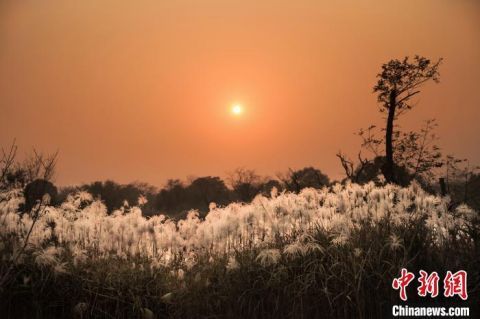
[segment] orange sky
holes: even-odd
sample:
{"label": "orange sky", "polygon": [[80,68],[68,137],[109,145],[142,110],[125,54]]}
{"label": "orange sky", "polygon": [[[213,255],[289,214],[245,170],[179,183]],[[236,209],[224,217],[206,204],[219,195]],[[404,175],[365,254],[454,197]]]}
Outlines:
{"label": "orange sky", "polygon": [[[381,64],[389,59],[417,53],[432,58],[444,57],[445,61],[441,68],[441,84],[426,86],[416,108],[401,119],[401,126],[416,129],[421,121],[433,117],[438,119],[440,144],[445,151],[480,163],[480,2],[473,0],[372,1],[364,0],[313,1],[245,0],[160,1],[156,0],[99,0],[65,1],[1,0],[0,5],[0,145],[6,145],[16,138],[22,155],[32,147],[47,151],[61,150],[56,183],[64,185],[110,178],[122,182],[138,180],[161,186],[167,178],[184,178],[189,175],[222,175],[239,166],[254,168],[260,173],[272,175],[289,167],[296,168],[313,165],[335,178],[340,178],[342,170],[334,154],[339,150],[355,155],[360,142],[353,134],[358,128],[382,122],[372,89]],[[243,103],[245,111],[241,117],[233,117],[228,108],[236,101]]]}

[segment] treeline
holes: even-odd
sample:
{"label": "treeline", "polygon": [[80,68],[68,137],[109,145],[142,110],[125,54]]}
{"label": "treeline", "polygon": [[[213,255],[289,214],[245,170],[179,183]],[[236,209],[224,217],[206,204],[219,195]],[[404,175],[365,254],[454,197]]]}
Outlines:
{"label": "treeline", "polygon": [[223,179],[217,176],[208,176],[193,178],[187,181],[182,181],[178,179],[171,179],[167,181],[164,187],[159,190],[152,186],[144,183],[132,183],[123,185],[110,180],[104,181],[99,181],[77,187],[69,187],[61,189],[56,200],[62,203],[70,193],[79,190],[84,190],[103,201],[109,212],[135,205],[140,205],[144,214],[149,215],[162,213],[174,218],[182,218],[190,209],[197,209],[202,216],[208,212],[212,203],[219,206],[224,206],[234,202],[249,202],[256,196],[261,194],[269,197],[272,191],[285,191],[297,192],[306,187],[321,188],[330,184],[329,178],[318,169],[311,167],[307,167],[299,170],[292,170],[275,178],[262,177],[250,169],[240,168],[228,174],[227,178]]}
{"label": "treeline", "polygon": [[[303,189],[308,187],[320,189],[332,185],[330,179],[318,169],[313,167],[308,167],[298,170],[291,170],[286,173],[275,178],[267,178],[257,175],[253,170],[241,169],[236,170],[234,174],[225,179],[215,176],[209,176],[193,178],[189,181],[182,181],[177,179],[169,180],[164,187],[158,190],[153,186],[143,183],[119,184],[113,181],[95,182],[75,188],[65,188],[60,190],[58,200],[63,201],[69,193],[78,189],[85,190],[104,202],[109,212],[135,205],[141,205],[144,215],[152,215],[161,213],[173,218],[183,218],[190,209],[197,209],[202,217],[208,212],[212,203],[218,206],[225,206],[233,202],[241,202],[248,203],[260,194],[269,197],[272,192],[288,191],[297,193]],[[452,205],[465,203],[478,211],[480,207],[480,174],[470,174],[466,177],[460,170],[451,175],[446,186],[447,195],[452,198]],[[363,184],[373,181],[378,185],[385,183],[378,179],[379,167],[375,170],[371,167],[372,175],[365,174],[363,179],[357,182]],[[436,185],[422,185],[432,193],[441,194],[440,184]]]}
{"label": "treeline", "polygon": [[59,205],[67,199],[68,195],[80,191],[86,191],[105,204],[109,213],[119,209],[139,205],[145,215],[165,214],[173,218],[183,218],[189,210],[196,209],[201,215],[205,215],[209,210],[212,203],[219,206],[225,206],[232,202],[249,202],[256,196],[260,194],[267,196],[274,190],[278,192],[286,191],[297,192],[307,187],[321,188],[330,185],[330,179],[318,169],[309,166],[299,170],[290,170],[274,178],[262,177],[253,170],[244,168],[239,168],[227,174],[225,180],[217,176],[207,176],[192,178],[186,181],[170,178],[161,189],[146,183],[137,182],[126,184],[120,184],[112,180],[100,181],[82,185],[57,188],[53,183],[57,158],[57,153],[48,155],[38,152],[34,149],[23,161],[18,161],[16,157],[18,147],[14,141],[8,149],[2,149],[2,155],[0,159],[0,190],[23,189],[25,201],[19,209],[27,213],[40,201],[45,201],[44,195],[48,194],[49,205]]}
{"label": "treeline", "polygon": [[[111,180],[95,182],[78,186],[57,188],[53,183],[57,154],[45,155],[34,150],[23,162],[15,161],[17,147],[14,142],[8,150],[3,150],[0,171],[0,189],[23,189],[25,201],[20,210],[29,211],[47,192],[51,205],[59,205],[66,200],[69,194],[79,191],[86,191],[105,204],[109,213],[119,209],[127,209],[132,206],[141,205],[144,215],[164,214],[172,218],[183,218],[190,209],[197,209],[202,217],[209,211],[210,205],[225,206],[233,202],[250,202],[257,195],[271,196],[272,191],[279,192],[285,191],[297,193],[308,187],[320,189],[335,184],[319,168],[307,167],[297,170],[289,170],[273,178],[261,176],[251,169],[239,168],[227,174],[225,179],[215,176],[207,176],[192,178],[185,181],[174,179],[168,180],[162,188],[139,182],[120,184]],[[413,181],[420,183],[425,190],[444,196],[451,196],[453,206],[464,202],[475,209],[480,211],[480,174],[469,166],[468,162],[447,156],[441,168],[432,178],[427,178],[423,175],[415,174],[404,166],[396,165],[397,183],[407,185]],[[360,184],[371,182],[380,185],[387,183],[383,177],[382,170],[385,160],[383,156],[378,156],[368,161],[360,158],[359,163],[355,165],[345,157],[341,157],[341,162],[347,172],[346,176],[341,182],[351,181]],[[443,190],[441,186],[440,179],[443,183]]]}

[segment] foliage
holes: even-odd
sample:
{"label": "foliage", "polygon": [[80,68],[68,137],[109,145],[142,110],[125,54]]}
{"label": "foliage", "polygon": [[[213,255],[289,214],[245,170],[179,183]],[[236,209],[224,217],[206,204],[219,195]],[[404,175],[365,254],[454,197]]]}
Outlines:
{"label": "foliage", "polygon": [[395,107],[401,112],[411,109],[413,106],[410,102],[411,98],[419,93],[419,87],[427,81],[432,80],[439,83],[439,75],[438,68],[442,61],[442,59],[432,63],[432,61],[424,57],[415,55],[412,62],[408,56],[401,60],[393,59],[382,65],[382,70],[377,76],[378,80],[373,90],[377,95],[378,102],[381,104],[381,110],[388,110],[395,105],[391,105],[391,98],[392,92],[396,95],[397,99]]}

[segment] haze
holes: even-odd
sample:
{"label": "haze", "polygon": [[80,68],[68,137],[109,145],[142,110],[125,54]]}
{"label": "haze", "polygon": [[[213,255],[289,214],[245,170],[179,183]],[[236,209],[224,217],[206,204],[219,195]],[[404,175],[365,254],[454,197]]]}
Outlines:
{"label": "haze", "polygon": [[[272,1],[211,1],[122,1],[118,0],[46,1],[25,1],[2,0],[0,8],[0,145],[7,146],[15,137],[23,155],[33,147],[48,152],[60,150],[56,182],[65,185],[108,179],[124,183],[139,180],[160,186],[169,178],[184,178],[190,175],[223,175],[236,167],[244,166],[272,176],[289,168],[318,167],[332,178],[342,178],[342,169],[334,154],[340,150],[355,156],[360,142],[353,133],[359,128],[382,123],[372,88],[381,65],[389,59],[418,54],[434,59],[442,57],[446,60],[441,68],[441,83],[426,85],[415,109],[401,119],[400,124],[406,129],[416,129],[424,119],[437,118],[439,143],[444,151],[480,164],[479,134],[480,102],[480,2],[471,0],[378,1]],[[244,109],[241,116],[232,116],[231,103],[241,103]]]}

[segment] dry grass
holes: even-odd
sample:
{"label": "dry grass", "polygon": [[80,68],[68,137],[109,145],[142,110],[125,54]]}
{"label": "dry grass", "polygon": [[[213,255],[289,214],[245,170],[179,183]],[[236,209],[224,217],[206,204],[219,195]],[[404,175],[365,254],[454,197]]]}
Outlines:
{"label": "dry grass", "polygon": [[[20,190],[0,193],[0,248],[1,312],[12,318],[52,317],[107,318],[155,317],[186,318],[382,318],[390,311],[389,304],[398,303],[398,292],[391,290],[391,281],[403,266],[413,271],[421,269],[443,273],[447,270],[466,269],[469,273],[469,303],[475,307],[479,293],[479,214],[463,205],[450,210],[448,200],[427,194],[416,185],[405,188],[393,186],[375,187],[372,183],[362,186],[351,184],[345,186],[337,185],[322,190],[306,189],[299,194],[272,194],[271,198],[258,197],[249,205],[232,204],[223,208],[213,207],[203,221],[192,211],[185,220],[176,222],[160,216],[147,219],[141,216],[141,207],[126,207],[108,216],[104,205],[85,193],[74,194],[58,208],[39,204],[31,214],[20,215],[17,208],[23,200]],[[439,299],[428,301],[431,305],[450,301]]]}

